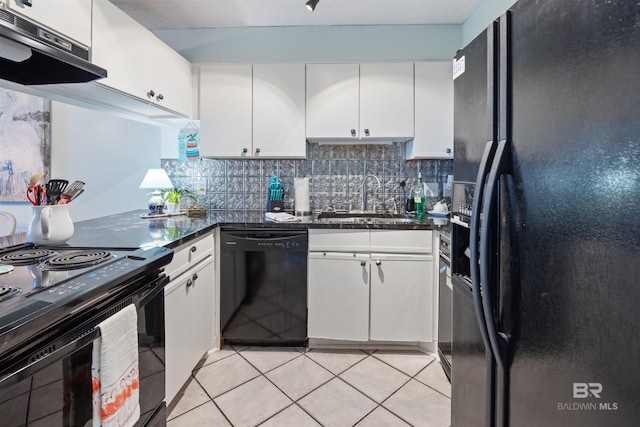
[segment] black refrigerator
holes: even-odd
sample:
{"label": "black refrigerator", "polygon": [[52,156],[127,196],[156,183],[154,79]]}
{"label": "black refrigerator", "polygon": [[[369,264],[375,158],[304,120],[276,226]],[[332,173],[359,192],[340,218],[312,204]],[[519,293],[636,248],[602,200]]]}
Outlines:
{"label": "black refrigerator", "polygon": [[454,63],[454,183],[452,227],[453,330],[452,339],[452,427],[509,427],[640,426],[640,201],[640,3],[636,0],[521,0],[456,55]]}

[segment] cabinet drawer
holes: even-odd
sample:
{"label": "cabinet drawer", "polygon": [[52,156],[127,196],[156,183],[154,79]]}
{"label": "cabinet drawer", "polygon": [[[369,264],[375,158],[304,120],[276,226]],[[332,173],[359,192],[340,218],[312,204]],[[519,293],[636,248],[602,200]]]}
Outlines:
{"label": "cabinet drawer", "polygon": [[214,242],[213,234],[208,234],[193,240],[179,247],[174,250],[174,256],[171,262],[165,269],[166,273],[169,277],[172,280],[191,266],[208,256],[213,254]]}
{"label": "cabinet drawer", "polygon": [[309,229],[309,242],[308,247],[310,252],[315,251],[364,252],[369,252],[369,230],[361,230],[353,229],[349,230],[319,229]]}
{"label": "cabinet drawer", "polygon": [[432,253],[432,230],[371,230],[370,243],[370,248],[371,252],[395,253],[406,253],[425,254]]}

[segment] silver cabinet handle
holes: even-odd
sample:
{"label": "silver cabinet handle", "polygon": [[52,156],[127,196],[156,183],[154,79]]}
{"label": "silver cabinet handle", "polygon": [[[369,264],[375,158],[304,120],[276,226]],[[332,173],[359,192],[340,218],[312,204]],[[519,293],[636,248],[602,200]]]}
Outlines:
{"label": "silver cabinet handle", "polygon": [[193,286],[194,283],[192,279],[188,279],[186,283],[187,287],[189,287]]}
{"label": "silver cabinet handle", "polygon": [[365,136],[370,136],[370,131],[367,127],[367,129],[364,129]]}
{"label": "silver cabinet handle", "polygon": [[257,155],[260,154],[260,150],[261,152],[260,148],[256,148],[255,150],[255,154]]}
{"label": "silver cabinet handle", "polygon": [[376,266],[379,266],[383,263],[379,260],[376,260],[375,262]]}
{"label": "silver cabinet handle", "polygon": [[152,88],[147,94],[148,99],[149,98],[153,98],[155,95],[155,93]]}
{"label": "silver cabinet handle", "polygon": [[197,247],[196,246],[193,246],[190,248],[190,252],[195,253],[197,251]]}
{"label": "silver cabinet handle", "polygon": [[165,97],[161,94],[159,94],[156,96],[156,100],[158,101],[162,101],[164,98]]}
{"label": "silver cabinet handle", "polygon": [[351,129],[350,132],[351,136],[354,137],[356,136],[356,131],[355,129]]}
{"label": "silver cabinet handle", "polygon": [[198,278],[198,274],[196,273],[194,273],[192,277],[193,281],[195,282]]}
{"label": "silver cabinet handle", "polygon": [[361,267],[366,267],[366,263],[367,265],[366,261],[361,261],[360,263]]}

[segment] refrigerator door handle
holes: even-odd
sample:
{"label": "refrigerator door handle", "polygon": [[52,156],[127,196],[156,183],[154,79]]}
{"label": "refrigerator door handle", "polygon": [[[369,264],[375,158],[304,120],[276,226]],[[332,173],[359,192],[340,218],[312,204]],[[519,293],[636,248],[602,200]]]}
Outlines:
{"label": "refrigerator door handle", "polygon": [[[510,151],[508,141],[502,140],[498,144],[494,160],[488,175],[483,204],[483,217],[481,221],[480,254],[480,282],[488,285],[490,278],[489,268],[490,264],[490,236],[495,235],[494,231],[496,222],[499,182],[500,176],[507,173],[510,169]],[[508,343],[506,335],[498,332],[498,328],[494,315],[494,309],[490,289],[497,289],[497,285],[492,288],[487,286],[481,296],[485,322],[492,351],[500,369],[504,371],[506,367],[506,352]]]}
{"label": "refrigerator door handle", "polygon": [[488,333],[481,295],[481,279],[479,265],[479,260],[482,255],[479,251],[478,245],[480,236],[480,230],[479,226],[480,218],[480,213],[484,196],[484,191],[486,179],[496,151],[497,144],[493,141],[488,141],[486,145],[482,156],[476,181],[470,225],[470,240],[469,244],[470,254],[470,269],[472,285],[474,308],[481,335],[486,351],[491,351],[491,344]]}

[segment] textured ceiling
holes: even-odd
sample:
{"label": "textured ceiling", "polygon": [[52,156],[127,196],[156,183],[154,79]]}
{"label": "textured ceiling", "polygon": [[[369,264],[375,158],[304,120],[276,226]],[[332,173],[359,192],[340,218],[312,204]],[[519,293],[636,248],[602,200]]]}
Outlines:
{"label": "textured ceiling", "polygon": [[320,0],[314,12],[308,11],[305,6],[306,0],[110,0],[149,30],[251,27],[287,26],[372,25],[458,24],[462,24],[482,2],[492,0]]}

